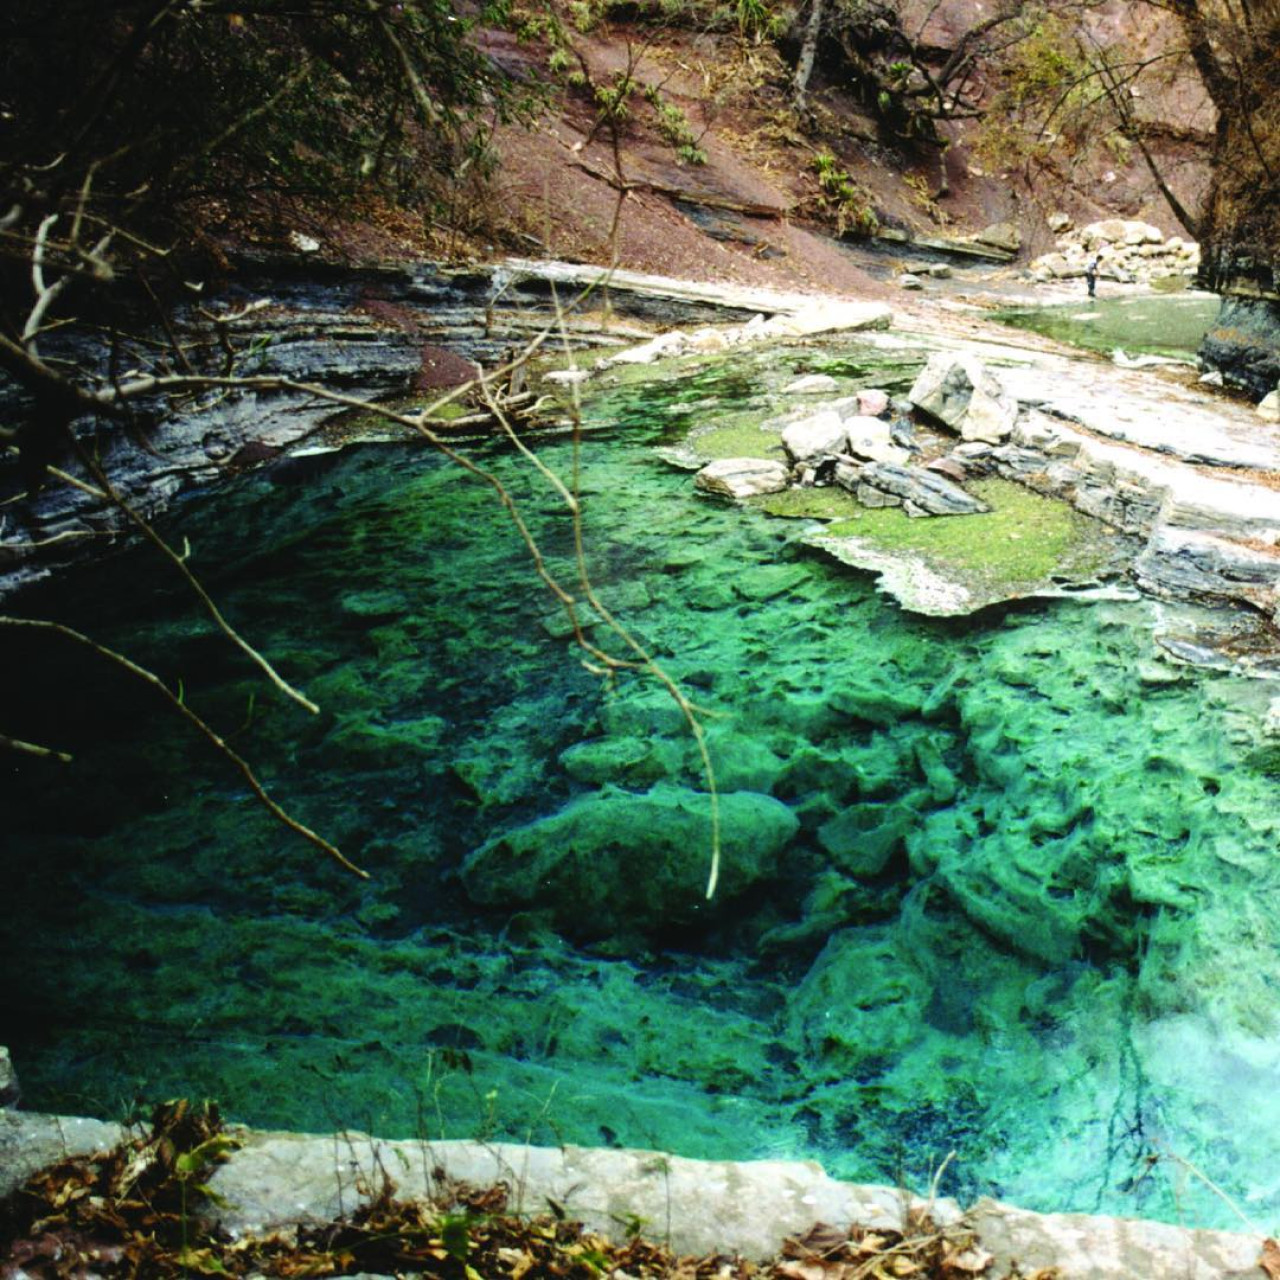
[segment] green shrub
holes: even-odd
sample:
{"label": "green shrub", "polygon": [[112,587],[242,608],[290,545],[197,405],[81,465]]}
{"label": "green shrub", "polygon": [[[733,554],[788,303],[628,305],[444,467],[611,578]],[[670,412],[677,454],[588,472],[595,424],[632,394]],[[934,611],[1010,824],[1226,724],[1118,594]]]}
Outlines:
{"label": "green shrub", "polygon": [[659,132],[666,142],[675,150],[678,157],[684,163],[695,165],[706,164],[706,153],[698,145],[698,140],[683,110],[677,105],[662,100],[660,93],[652,86],[645,91],[646,99],[655,107]]}
{"label": "green shrub", "polygon": [[815,154],[811,164],[817,175],[821,194],[818,201],[818,210],[835,220],[839,234],[850,232],[860,235],[872,235],[879,227],[879,221],[868,193],[860,188],[831,152],[823,150]]}

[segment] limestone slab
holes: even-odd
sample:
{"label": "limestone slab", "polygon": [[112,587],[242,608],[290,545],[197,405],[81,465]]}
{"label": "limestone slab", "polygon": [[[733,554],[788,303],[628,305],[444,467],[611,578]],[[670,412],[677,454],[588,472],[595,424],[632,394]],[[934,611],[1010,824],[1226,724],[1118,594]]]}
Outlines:
{"label": "limestone slab", "polygon": [[14,1111],[0,1111],[0,1197],[7,1196],[36,1171],[69,1155],[108,1151],[127,1135],[124,1126],[91,1118],[55,1116]]}
{"label": "limestone slab", "polygon": [[[621,1241],[630,1222],[640,1219],[646,1236],[687,1255],[732,1251],[757,1260],[775,1256],[787,1236],[804,1232],[814,1224],[900,1228],[907,1208],[929,1208],[940,1225],[959,1221],[962,1209],[950,1198],[928,1202],[897,1188],[838,1182],[812,1161],[700,1161],[656,1151],[576,1147],[545,1148],[467,1140],[386,1140],[355,1132],[318,1135],[236,1129],[242,1144],[210,1179],[218,1224],[234,1237],[347,1217],[389,1178],[403,1199],[431,1196],[445,1179],[485,1186],[506,1183],[513,1211],[539,1215],[555,1205],[596,1232]],[[1264,1280],[1261,1234],[1203,1230],[1142,1220],[1073,1214],[1042,1214],[983,1198],[965,1215],[994,1261],[987,1275],[1006,1278],[1016,1264],[1024,1274],[1038,1267],[1057,1267],[1062,1280],[1121,1280],[1175,1276],[1189,1280]],[[0,1195],[10,1192],[35,1170],[63,1156],[104,1151],[127,1135],[124,1127],[92,1119],[9,1112],[0,1114]]]}

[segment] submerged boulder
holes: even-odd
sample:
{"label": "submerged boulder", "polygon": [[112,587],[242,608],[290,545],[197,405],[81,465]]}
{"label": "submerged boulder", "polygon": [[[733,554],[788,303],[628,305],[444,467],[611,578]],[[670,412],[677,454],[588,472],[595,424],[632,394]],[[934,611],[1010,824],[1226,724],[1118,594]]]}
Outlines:
{"label": "submerged boulder", "polygon": [[806,1047],[811,1057],[809,1070],[816,1079],[843,1079],[866,1076],[869,1071],[905,1052],[922,1034],[932,986],[910,952],[888,927],[848,928],[833,934],[811,968],[787,1001],[787,1015],[793,1037]]}
{"label": "submerged boulder", "polygon": [[833,865],[855,879],[873,878],[883,873],[896,852],[904,848],[906,836],[918,822],[917,812],[907,803],[894,802],[887,804],[856,804],[846,808],[824,823],[817,832],[818,842],[831,858]]}
{"label": "submerged boulder", "polygon": [[[493,838],[466,858],[460,875],[472,900],[490,906],[542,909],[549,913],[556,927],[569,936],[584,938],[614,937],[629,933],[651,934],[694,921],[706,907],[705,893],[711,850],[710,796],[664,782],[641,794],[608,787],[571,801],[559,811]],[[780,854],[799,828],[799,821],[786,805],[763,794],[741,791],[720,796],[722,855],[718,896],[729,899],[775,872]]]}

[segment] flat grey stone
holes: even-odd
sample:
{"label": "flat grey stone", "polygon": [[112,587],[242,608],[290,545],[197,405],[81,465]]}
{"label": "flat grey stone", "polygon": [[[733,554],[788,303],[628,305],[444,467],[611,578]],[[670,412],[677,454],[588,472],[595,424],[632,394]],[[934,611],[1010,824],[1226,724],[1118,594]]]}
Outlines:
{"label": "flat grey stone", "polygon": [[107,1151],[124,1139],[128,1131],[121,1125],[88,1118],[55,1116],[6,1110],[0,1112],[0,1197],[7,1196],[38,1170],[67,1156]]}
{"label": "flat grey stone", "polygon": [[861,484],[886,492],[915,505],[922,513],[930,515],[962,515],[987,513],[990,509],[986,504],[969,494],[958,485],[937,471],[888,463],[873,463],[862,469]]}

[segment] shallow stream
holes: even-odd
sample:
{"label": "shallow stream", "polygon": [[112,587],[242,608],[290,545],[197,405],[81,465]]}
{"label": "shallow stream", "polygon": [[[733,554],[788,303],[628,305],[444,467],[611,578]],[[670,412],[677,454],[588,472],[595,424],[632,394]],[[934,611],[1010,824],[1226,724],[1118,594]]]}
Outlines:
{"label": "shallow stream", "polygon": [[1216,295],[1199,292],[1106,297],[1106,281],[1099,284],[1101,296],[1093,298],[1082,297],[1078,302],[1012,309],[995,313],[991,318],[1068,343],[1109,354],[1118,348],[1131,357],[1144,353],[1191,360],[1217,316],[1222,300]]}
{"label": "shallow stream", "polygon": [[[851,389],[911,374],[850,342],[815,351],[656,372],[591,397],[581,464],[586,554],[601,596],[703,710],[725,818],[725,874],[713,905],[701,900],[709,850],[706,781],[678,706],[654,679],[626,671],[609,683],[587,669],[491,490],[414,446],[363,446],[189,500],[170,523],[231,619],[323,708],[314,718],[266,691],[154,558],[139,550],[82,571],[19,604],[86,629],[154,667],[251,759],[278,797],[373,874],[358,882],[268,818],[232,771],[134,683],[69,645],[6,643],[0,673],[6,732],[74,751],[75,766],[5,760],[2,1042],[11,1045],[29,1107],[109,1116],[172,1094],[217,1096],[233,1118],[260,1125],[651,1147],[701,1157],[815,1157],[841,1177],[924,1185],[951,1150],[943,1193],[992,1193],[1034,1208],[1117,1212],[1238,1226],[1209,1178],[1264,1228],[1280,1219],[1280,1176],[1268,1136],[1279,1128],[1280,757],[1257,738],[1268,686],[1174,664],[1154,645],[1151,602],[1029,603],[954,622],[913,619],[874,593],[869,579],[801,543],[810,524],[707,502],[654,452],[702,424],[768,412],[774,386],[821,366]],[[483,444],[473,451],[519,498],[555,569],[572,574],[573,534],[556,497],[509,448]],[[541,453],[564,476],[573,472],[572,443],[556,436]]]}

